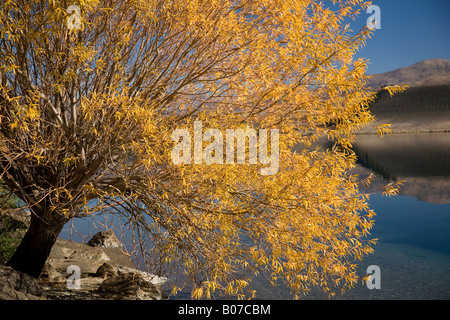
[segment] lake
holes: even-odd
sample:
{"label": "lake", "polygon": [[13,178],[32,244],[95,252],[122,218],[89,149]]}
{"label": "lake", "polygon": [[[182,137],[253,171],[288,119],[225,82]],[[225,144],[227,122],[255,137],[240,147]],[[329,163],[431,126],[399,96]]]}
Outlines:
{"label": "lake", "polygon": [[[365,283],[358,283],[356,287],[343,294],[339,294],[331,299],[450,299],[450,133],[430,133],[428,134],[398,134],[388,135],[381,138],[375,135],[359,135],[355,148],[360,160],[353,172],[363,177],[373,172],[377,175],[376,180],[363,192],[373,192],[389,182],[405,180],[404,186],[400,190],[399,196],[387,197],[377,194],[370,195],[370,206],[377,214],[371,237],[380,239],[374,248],[375,252],[358,263],[358,274],[364,276],[368,267],[374,265],[380,267],[380,289],[369,289]],[[292,299],[289,290],[282,285],[273,288],[264,278],[254,278],[252,285],[258,291],[256,299]],[[74,221],[77,231],[85,235],[91,235],[97,231],[89,219]],[[319,290],[313,289],[304,299],[329,299]],[[190,299],[189,292],[184,291],[172,299]],[[59,236],[67,239],[71,235],[67,225]],[[72,233],[72,239],[78,241],[82,238]],[[104,228],[97,224],[100,229]]]}

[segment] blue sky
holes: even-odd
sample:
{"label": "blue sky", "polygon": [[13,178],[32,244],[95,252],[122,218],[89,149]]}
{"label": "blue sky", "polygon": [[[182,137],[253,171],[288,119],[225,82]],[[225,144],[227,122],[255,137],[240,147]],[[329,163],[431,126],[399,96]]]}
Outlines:
{"label": "blue sky", "polygon": [[[411,65],[420,61],[435,58],[450,59],[450,0],[373,0],[372,3],[379,6],[381,11],[381,29],[375,31],[372,38],[368,40],[365,47],[356,56],[368,58],[370,62],[368,69],[368,74],[373,74],[392,70]],[[357,21],[352,22],[351,26],[354,31],[359,30],[366,22],[367,18],[371,15],[363,12]]]}

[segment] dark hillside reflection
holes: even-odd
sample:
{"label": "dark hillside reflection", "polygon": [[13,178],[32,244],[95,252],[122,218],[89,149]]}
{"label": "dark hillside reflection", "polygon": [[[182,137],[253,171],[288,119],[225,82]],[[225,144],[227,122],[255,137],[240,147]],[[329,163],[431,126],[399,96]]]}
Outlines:
{"label": "dark hillside reflection", "polygon": [[355,173],[366,174],[372,171],[384,179],[378,178],[372,185],[370,189],[378,188],[387,181],[407,180],[400,190],[399,194],[413,196],[420,200],[439,204],[450,203],[450,133],[432,133],[430,134],[400,134],[388,135],[381,138],[375,135],[362,135],[358,137],[354,147],[359,159],[359,166],[355,169]]}
{"label": "dark hillside reflection", "polygon": [[[386,135],[382,138],[374,134],[359,135],[354,144],[353,149],[358,156],[358,162],[356,167],[352,172],[359,175],[363,178],[371,173],[375,173],[377,177],[368,188],[362,187],[361,191],[368,192],[379,190],[389,182],[400,181],[406,181],[399,191],[400,195],[412,196],[420,200],[437,204],[450,203],[450,133],[424,133],[420,134],[398,134]],[[325,149],[332,148],[333,143],[322,137],[315,145],[307,149],[313,149],[318,145]],[[293,149],[299,153],[303,149],[302,145],[298,145]]]}
{"label": "dark hillside reflection", "polygon": [[396,135],[389,135],[382,138],[372,135],[366,135],[359,136],[354,148],[360,159],[360,163],[365,166],[374,170],[380,170],[379,174],[385,174],[394,179],[397,177],[430,177],[441,176],[450,177],[450,134],[446,134]]}

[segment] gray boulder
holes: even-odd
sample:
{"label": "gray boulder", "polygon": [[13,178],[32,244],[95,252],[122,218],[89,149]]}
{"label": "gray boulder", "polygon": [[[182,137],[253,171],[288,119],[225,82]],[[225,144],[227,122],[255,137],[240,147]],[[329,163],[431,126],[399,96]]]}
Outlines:
{"label": "gray boulder", "polygon": [[114,266],[109,263],[105,262],[99,267],[96,273],[96,276],[104,279],[109,278],[116,275],[117,273],[116,268],[115,270]]}
{"label": "gray boulder", "polygon": [[83,274],[95,273],[99,267],[101,265],[106,261],[110,261],[110,258],[101,248],[91,247],[85,244],[78,243],[68,240],[58,239],[52,249],[47,261],[50,264],[59,272],[66,276],[67,268],[71,265],[77,265]]}
{"label": "gray boulder", "polygon": [[0,300],[42,300],[46,298],[42,296],[43,290],[37,279],[34,278],[26,274],[17,271],[7,266],[0,265]]}
{"label": "gray boulder", "polygon": [[101,231],[97,233],[89,240],[87,244],[90,246],[95,247],[117,248],[122,248],[122,244],[117,238],[112,231],[108,230],[109,231]]}
{"label": "gray boulder", "polygon": [[144,271],[141,271],[137,269],[123,266],[118,266],[116,269],[118,274],[128,274],[126,273],[138,274],[145,280],[155,285],[161,285],[168,281],[169,280],[165,277],[161,277],[157,275],[151,274]]}
{"label": "gray boulder", "polygon": [[162,300],[162,295],[160,287],[146,280],[138,273],[124,273],[109,278],[103,281],[97,291],[104,299],[121,300]]}
{"label": "gray boulder", "polygon": [[61,273],[57,271],[53,265],[47,262],[46,262],[41,273],[39,277],[39,281],[43,283],[54,284],[62,283],[66,281],[64,277]]}
{"label": "gray boulder", "polygon": [[[102,242],[95,240],[89,242],[107,246],[96,247],[83,243],[78,243],[68,240],[58,239],[53,248],[47,261],[48,266],[45,267],[41,275],[40,280],[45,290],[46,298],[54,300],[109,300],[113,299],[134,300],[159,300],[163,298],[160,286],[168,279],[160,277],[135,269],[135,265],[131,257],[125,253],[120,247],[112,246],[111,241]],[[70,265],[78,266],[80,271],[80,287],[71,289],[59,281],[68,276],[67,269]],[[103,239],[103,236],[93,237],[97,239]]]}

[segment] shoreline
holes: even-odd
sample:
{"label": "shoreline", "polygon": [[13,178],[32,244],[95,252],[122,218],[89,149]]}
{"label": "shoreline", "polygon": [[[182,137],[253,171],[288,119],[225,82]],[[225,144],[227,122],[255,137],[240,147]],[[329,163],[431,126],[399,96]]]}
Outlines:
{"label": "shoreline", "polygon": [[[396,129],[392,129],[392,132],[385,135],[396,134],[422,134],[441,133],[450,133],[450,129],[446,129],[438,130],[431,129],[427,130],[428,129],[418,130],[408,130]],[[377,134],[376,129],[373,131],[363,131],[363,130],[355,134],[358,135],[375,135]]]}

